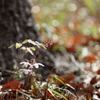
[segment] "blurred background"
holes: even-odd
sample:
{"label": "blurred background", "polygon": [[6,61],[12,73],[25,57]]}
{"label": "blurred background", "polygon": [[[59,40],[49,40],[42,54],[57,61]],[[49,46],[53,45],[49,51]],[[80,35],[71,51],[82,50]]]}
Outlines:
{"label": "blurred background", "polygon": [[55,52],[58,51],[62,52],[65,50],[67,50],[69,52],[75,53],[76,56],[78,60],[83,60],[87,62],[93,63],[97,58],[97,55],[100,56],[100,49],[99,45],[100,39],[100,16],[100,0],[28,0],[32,3],[31,4],[32,9],[31,10],[34,15],[36,20],[37,26],[38,31],[40,32],[42,41],[44,41],[48,47],[48,48],[51,52]]}

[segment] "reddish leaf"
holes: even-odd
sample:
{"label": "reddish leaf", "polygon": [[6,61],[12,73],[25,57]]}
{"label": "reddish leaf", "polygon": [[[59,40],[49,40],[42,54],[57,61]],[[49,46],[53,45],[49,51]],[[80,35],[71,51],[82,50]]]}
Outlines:
{"label": "reddish leaf", "polygon": [[100,68],[97,72],[98,75],[100,75]]}
{"label": "reddish leaf", "polygon": [[97,81],[96,76],[92,78],[90,82],[92,85],[96,83],[97,83]]}
{"label": "reddish leaf", "polygon": [[22,84],[18,81],[10,81],[12,82],[5,83],[2,87],[1,89],[2,91],[10,89],[13,90],[19,89],[21,85]]}
{"label": "reddish leaf", "polygon": [[47,95],[47,97],[50,98],[54,98],[54,96],[47,90],[46,89]]}
{"label": "reddish leaf", "polygon": [[54,96],[47,90],[45,88],[44,92],[44,96],[40,99],[42,100],[49,99],[52,100],[50,99],[56,100]]}
{"label": "reddish leaf", "polygon": [[90,55],[83,58],[85,59],[82,59],[86,62],[93,63],[97,60],[96,59],[95,55]]}
{"label": "reddish leaf", "polygon": [[34,89],[27,91],[33,94],[32,97],[36,97],[39,93],[39,90],[35,88],[36,89]]}
{"label": "reddish leaf", "polygon": [[95,88],[94,89],[93,84],[92,86],[91,84],[87,86],[86,91],[92,95],[93,95],[93,92]]}
{"label": "reddish leaf", "polygon": [[94,76],[91,80],[90,82],[92,85],[98,82],[99,80],[100,82],[100,77],[98,77]]}
{"label": "reddish leaf", "polygon": [[66,40],[67,50],[72,52],[73,50],[74,52],[77,47],[78,46],[86,41],[85,40],[84,38],[86,37],[82,36],[84,35],[78,34],[77,35],[70,37]]}
{"label": "reddish leaf", "polygon": [[35,94],[40,91],[37,89],[33,89],[31,92],[31,93]]}
{"label": "reddish leaf", "polygon": [[70,85],[76,89],[79,89],[84,87],[82,86],[86,83],[83,82],[81,83],[69,83]]}
{"label": "reddish leaf", "polygon": [[[77,97],[70,94],[71,95],[65,97],[69,100],[77,100]],[[62,100],[63,100],[63,99],[62,98]]]}
{"label": "reddish leaf", "polygon": [[92,41],[95,41],[100,43],[100,40],[98,39],[93,38],[95,37],[90,36],[86,36],[81,34],[77,34],[77,35],[72,36],[66,39],[65,44],[66,42],[67,50],[71,52],[75,51],[78,46],[83,45],[83,46],[86,45],[84,46],[90,45],[88,44]]}
{"label": "reddish leaf", "polygon": [[87,100],[91,100],[91,95],[92,94],[88,93],[86,95]]}
{"label": "reddish leaf", "polygon": [[[65,84],[70,82],[74,77],[74,74],[70,73],[71,74],[66,74],[58,77],[61,81],[65,83]],[[56,80],[55,84],[59,85],[60,86],[65,85],[62,83],[58,80]]]}

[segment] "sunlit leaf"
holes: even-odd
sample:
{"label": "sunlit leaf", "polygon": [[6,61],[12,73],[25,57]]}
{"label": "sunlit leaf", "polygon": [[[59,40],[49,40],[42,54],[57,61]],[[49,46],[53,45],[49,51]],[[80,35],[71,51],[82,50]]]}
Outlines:
{"label": "sunlit leaf", "polygon": [[21,43],[24,44],[25,44],[29,41],[27,40],[26,40]]}
{"label": "sunlit leaf", "polygon": [[30,43],[34,45],[36,45],[36,43],[30,39],[28,39],[22,42],[23,44]]}
{"label": "sunlit leaf", "polygon": [[23,45],[20,43],[16,43],[16,46],[15,44],[16,49],[21,47]]}
{"label": "sunlit leaf", "polygon": [[11,48],[15,45],[13,44],[9,47],[7,48]]}
{"label": "sunlit leaf", "polygon": [[46,49],[46,46],[44,44],[40,45],[45,49]]}
{"label": "sunlit leaf", "polygon": [[33,41],[29,39],[28,42],[34,45],[35,45],[37,44]]}
{"label": "sunlit leaf", "polygon": [[34,55],[31,49],[27,47],[27,51],[32,55]]}
{"label": "sunlit leaf", "polygon": [[28,53],[29,51],[28,52],[27,47],[24,46],[20,48],[24,53]]}
{"label": "sunlit leaf", "polygon": [[67,82],[67,84],[71,82],[70,81],[74,78],[74,74],[70,73],[68,74],[67,74],[57,77],[58,76],[53,76],[56,80],[55,79],[55,84],[59,86],[62,86],[66,84]]}
{"label": "sunlit leaf", "polygon": [[66,97],[56,91],[52,89],[49,89],[51,92],[55,94],[60,96],[61,97],[66,100],[68,100]]}
{"label": "sunlit leaf", "polygon": [[35,47],[30,47],[31,50],[34,51],[36,50]]}

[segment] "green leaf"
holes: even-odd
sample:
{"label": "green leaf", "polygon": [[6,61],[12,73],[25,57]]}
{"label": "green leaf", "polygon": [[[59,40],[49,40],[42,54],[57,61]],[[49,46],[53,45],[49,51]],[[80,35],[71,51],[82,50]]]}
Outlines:
{"label": "green leaf", "polygon": [[35,87],[35,85],[31,85],[31,89],[34,89]]}
{"label": "green leaf", "polygon": [[23,45],[21,43],[16,43],[16,45],[15,46],[17,50],[19,48]]}
{"label": "green leaf", "polygon": [[66,100],[69,100],[67,98],[58,92],[53,90],[54,89],[49,89],[51,92],[55,94],[60,96],[61,97]]}
{"label": "green leaf", "polygon": [[86,5],[93,14],[96,14],[95,7],[94,3],[95,4],[96,3],[92,0],[84,0],[84,1]]}
{"label": "green leaf", "polygon": [[12,48],[15,44],[13,44],[9,47],[7,48]]}
{"label": "green leaf", "polygon": [[66,84],[55,75],[53,75],[54,78],[59,81],[63,84],[65,85]]}

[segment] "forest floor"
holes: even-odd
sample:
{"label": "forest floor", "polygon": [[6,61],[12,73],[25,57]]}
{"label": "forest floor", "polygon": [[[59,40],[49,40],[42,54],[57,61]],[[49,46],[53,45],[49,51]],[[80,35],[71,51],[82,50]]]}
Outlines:
{"label": "forest floor", "polygon": [[[59,53],[59,52],[52,55],[53,57],[53,59],[52,59],[55,63],[54,69],[55,67],[56,71],[56,75],[55,73],[48,75],[45,81],[41,80],[41,76],[38,74],[33,74],[36,76],[26,75],[24,81],[11,81],[2,85],[0,88],[1,88],[0,96],[0,100],[100,100],[100,62],[98,57],[98,59],[94,59],[94,56],[91,55],[86,57],[82,60],[79,60],[78,58],[78,54],[75,52],[67,52],[66,50],[61,53]],[[27,62],[28,64],[30,63],[28,62]]]}

